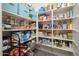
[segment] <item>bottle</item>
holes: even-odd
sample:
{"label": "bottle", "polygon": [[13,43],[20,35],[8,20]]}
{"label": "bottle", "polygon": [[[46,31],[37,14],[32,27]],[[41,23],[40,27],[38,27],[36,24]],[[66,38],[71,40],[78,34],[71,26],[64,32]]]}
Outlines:
{"label": "bottle", "polygon": [[63,33],[59,34],[59,37],[62,38],[62,34]]}
{"label": "bottle", "polygon": [[52,3],[51,6],[52,9],[57,9],[57,4],[56,3]]}
{"label": "bottle", "polygon": [[73,11],[71,9],[69,12],[69,18],[71,18],[73,13]]}
{"label": "bottle", "polygon": [[66,17],[69,18],[70,16],[70,14],[68,10],[66,13]]}
{"label": "bottle", "polygon": [[67,13],[68,12],[64,13],[64,18],[67,19]]}
{"label": "bottle", "polygon": [[72,42],[69,42],[69,48],[72,48]]}
{"label": "bottle", "polygon": [[67,41],[65,41],[65,46],[68,47],[69,47],[69,42]]}
{"label": "bottle", "polygon": [[53,44],[55,47],[55,40],[53,40]]}
{"label": "bottle", "polygon": [[59,42],[60,41],[56,40],[56,46],[59,47]]}
{"label": "bottle", "polygon": [[63,30],[65,30],[67,29],[67,25],[66,21],[63,21],[63,26],[62,24]]}
{"label": "bottle", "polygon": [[71,19],[67,26],[68,31],[69,30],[72,30],[73,29],[73,25]]}
{"label": "bottle", "polygon": [[65,42],[63,40],[62,45],[62,47],[65,48],[66,46]]}
{"label": "bottle", "polygon": [[63,38],[67,39],[67,35],[65,34],[63,34]]}
{"label": "bottle", "polygon": [[62,41],[60,39],[59,43],[59,47],[63,46],[62,45]]}
{"label": "bottle", "polygon": [[67,37],[68,39],[72,39],[72,33],[67,33]]}
{"label": "bottle", "polygon": [[57,3],[57,9],[61,8],[62,7],[62,3]]}
{"label": "bottle", "polygon": [[58,43],[56,40],[55,43],[56,48]]}
{"label": "bottle", "polygon": [[71,6],[71,3],[67,3],[67,6]]}
{"label": "bottle", "polygon": [[73,28],[73,24],[71,22],[70,24],[70,30],[74,29]]}

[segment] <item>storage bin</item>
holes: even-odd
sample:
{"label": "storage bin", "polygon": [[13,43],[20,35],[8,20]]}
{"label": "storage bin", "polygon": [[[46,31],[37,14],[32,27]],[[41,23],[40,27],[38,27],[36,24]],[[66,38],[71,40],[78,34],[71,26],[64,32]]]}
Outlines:
{"label": "storage bin", "polygon": [[26,4],[19,4],[19,15],[25,18],[29,17],[29,10],[26,6]]}
{"label": "storage bin", "polygon": [[6,3],[2,4],[2,10],[5,11],[10,12],[14,14],[17,14],[17,10],[18,4],[16,3]]}
{"label": "storage bin", "polygon": [[34,5],[30,4],[29,5],[29,13],[35,12]]}
{"label": "storage bin", "polygon": [[41,7],[39,10],[39,13],[41,13],[45,12],[45,7]]}

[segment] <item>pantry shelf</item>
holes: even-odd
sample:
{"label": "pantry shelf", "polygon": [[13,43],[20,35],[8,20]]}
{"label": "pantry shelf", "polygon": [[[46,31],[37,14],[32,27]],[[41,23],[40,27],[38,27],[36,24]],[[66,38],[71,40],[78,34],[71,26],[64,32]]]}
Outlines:
{"label": "pantry shelf", "polygon": [[74,51],[70,48],[66,47],[62,48],[63,47],[57,47],[52,45],[42,44],[38,43],[38,45],[40,45],[50,47],[56,49],[64,50],[65,51],[72,52]]}
{"label": "pantry shelf", "polygon": [[52,36],[39,36],[37,37],[47,38],[52,39]]}
{"label": "pantry shelf", "polygon": [[11,29],[9,30],[2,30],[5,31],[21,31],[32,30],[37,30],[35,29]]}
{"label": "pantry shelf", "polygon": [[2,11],[4,15],[16,17],[14,18],[18,19],[18,18],[23,20],[24,18],[25,21],[32,22],[36,22],[36,21],[29,18],[26,18],[19,15],[16,15],[10,12],[4,10]]}
{"label": "pantry shelf", "polygon": [[72,20],[77,18],[79,17],[70,17],[68,18],[63,18],[57,19],[53,19],[53,21],[67,21]]}
{"label": "pantry shelf", "polygon": [[69,30],[71,29],[53,29],[53,31],[73,31],[73,29]]}
{"label": "pantry shelf", "polygon": [[42,21],[41,20],[37,22],[45,23],[43,22],[47,23],[48,22],[52,22],[52,20]]}
{"label": "pantry shelf", "polygon": [[37,30],[44,31],[52,31],[52,29],[39,29]]}
{"label": "pantry shelf", "polygon": [[[38,26],[40,27],[38,28],[38,32],[40,32],[38,36],[39,37],[39,42],[42,42],[42,43],[38,43],[40,47],[40,45],[47,46],[47,47],[51,47],[52,49],[59,49],[59,50],[63,50],[63,51],[72,52],[73,53],[73,51],[72,48],[69,48],[70,46],[65,46],[65,47],[57,47],[57,46],[53,46],[53,44],[52,43],[54,43],[54,40],[61,40],[59,41],[60,44],[60,41],[63,41],[63,42],[69,42],[69,45],[71,44],[71,42],[73,42],[73,40],[72,39],[67,39],[63,37],[61,38],[61,37],[54,37],[54,36],[52,36],[50,37],[50,36],[44,36],[41,34],[46,33],[47,34],[46,31],[48,31],[52,33],[51,35],[53,35],[53,34],[55,35],[58,34],[59,35],[59,34],[63,34],[63,35],[68,33],[72,33],[73,32],[73,29],[69,27],[66,27],[64,28],[63,24],[67,24],[67,26],[72,25],[72,24],[68,23],[70,19],[70,21],[73,21],[73,19],[76,19],[77,17],[75,17],[75,16],[73,17],[73,16],[70,16],[71,17],[67,16],[67,17],[64,17],[64,15],[63,16],[61,16],[63,13],[69,12],[71,10],[74,8],[75,5],[70,5],[70,6],[62,7],[58,9],[51,9],[51,14],[48,13],[49,11],[48,12],[44,12],[44,13],[38,14]],[[43,26],[49,22],[50,25],[52,23],[51,28],[50,29],[44,29]],[[45,42],[42,42],[43,37],[44,39],[52,39],[52,42],[50,41],[49,43],[45,44]],[[52,15],[50,16],[50,19],[48,18],[49,17],[43,14],[48,14],[48,15]],[[60,15],[60,17],[59,18],[55,17]],[[67,36],[68,38],[72,38]],[[48,41],[45,40],[47,43]],[[54,32],[57,32],[57,33],[54,33]],[[45,18],[47,17],[48,19]],[[57,24],[59,25],[57,26]],[[42,31],[42,33],[40,31]],[[44,30],[45,32],[43,32]],[[51,17],[51,16],[53,16]],[[39,36],[39,35],[41,35]],[[40,39],[40,38],[42,38]],[[65,44],[67,44],[65,43]],[[53,13],[52,13],[53,12]],[[54,18],[55,18],[55,19]],[[48,19],[49,19],[49,20]],[[69,24],[69,25],[68,25]],[[57,26],[57,27],[56,27]],[[59,27],[58,27],[59,26]],[[58,32],[57,31],[58,31]],[[69,35],[69,34],[68,34]],[[50,43],[51,43],[51,44]],[[63,44],[62,44],[63,45]]]}
{"label": "pantry shelf", "polygon": [[72,39],[68,39],[57,37],[53,37],[54,40],[59,40],[68,41],[73,42],[73,40]]}
{"label": "pantry shelf", "polygon": [[66,48],[65,46],[65,48],[53,46],[53,48],[54,48],[67,51],[72,52],[74,51],[70,48]]}
{"label": "pantry shelf", "polygon": [[62,13],[67,11],[73,8],[75,5],[71,5],[71,6],[62,7],[58,9],[54,9],[53,12],[56,13]]}

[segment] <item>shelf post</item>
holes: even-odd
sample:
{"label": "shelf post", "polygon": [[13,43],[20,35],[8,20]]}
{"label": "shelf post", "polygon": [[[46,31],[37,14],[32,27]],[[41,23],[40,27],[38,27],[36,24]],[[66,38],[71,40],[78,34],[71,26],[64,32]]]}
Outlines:
{"label": "shelf post", "polygon": [[53,10],[51,8],[52,16],[52,47],[53,45]]}
{"label": "shelf post", "polygon": [[2,4],[0,4],[0,56],[2,56],[3,55],[2,50]]}
{"label": "shelf post", "polygon": [[36,12],[36,43],[38,43],[38,12]]}

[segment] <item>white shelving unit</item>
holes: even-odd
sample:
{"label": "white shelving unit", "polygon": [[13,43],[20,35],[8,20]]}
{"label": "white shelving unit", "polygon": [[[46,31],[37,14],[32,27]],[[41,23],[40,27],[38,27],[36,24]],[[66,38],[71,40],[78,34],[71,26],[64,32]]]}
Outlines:
{"label": "white shelving unit", "polygon": [[[39,35],[38,33],[38,41],[37,45],[41,46],[52,47],[53,43],[53,42],[50,43],[52,44],[44,44],[39,42],[39,38],[44,38],[51,39],[52,42],[53,41],[52,37],[53,39],[52,35],[53,37],[53,29],[52,31],[53,26],[53,24],[51,29],[38,29],[40,28],[37,29],[39,34],[39,31],[51,32],[52,33],[51,36]],[[44,21],[37,19],[39,24],[40,23],[44,24],[43,25],[47,23],[51,23],[52,25],[53,21],[53,18],[52,20],[53,16],[53,10],[49,10],[47,11],[42,13],[38,13],[38,15],[41,15],[45,13],[47,14],[51,14],[52,15],[51,20],[46,20],[48,21],[44,20]],[[42,50],[44,51],[52,54],[52,52],[46,49],[41,49],[43,48],[36,47],[37,49]],[[36,25],[40,26],[38,24]]]}
{"label": "white shelving unit", "polygon": [[[36,23],[36,21],[29,18],[25,18],[20,16],[20,15],[15,15],[15,14],[6,11],[2,11],[2,13],[4,13],[6,15],[12,16],[16,18],[16,20],[18,21],[17,19],[21,19],[28,22],[28,23],[33,22]],[[17,29],[14,28],[13,30],[11,26],[11,29],[4,29],[4,28],[2,29],[2,33],[4,32],[16,32],[16,31],[36,31],[37,28],[34,27],[34,28],[31,28],[31,29],[26,29],[26,28],[24,29],[24,28],[17,28]],[[27,42],[31,41],[36,38],[36,34],[35,35],[31,35],[31,37],[27,40]],[[7,48],[7,46],[3,47],[3,49],[1,51],[3,52],[5,50],[9,49],[9,48]],[[26,43],[24,41],[20,41],[20,44]],[[34,44],[36,44],[33,42],[31,43],[33,47]],[[30,47],[30,49],[29,48],[25,52],[26,52],[32,48]],[[12,42],[16,42],[16,41],[12,41]],[[4,49],[5,47],[6,49]],[[2,53],[0,52],[3,55]],[[3,34],[2,35],[3,36]],[[2,26],[1,26],[2,27]],[[33,44],[32,43],[33,43]],[[4,54],[5,54],[5,53]]]}
{"label": "white shelving unit", "polygon": [[[53,51],[55,47],[55,49],[58,49],[60,51],[65,54],[63,54],[63,55],[66,55],[66,52],[65,51],[67,51],[67,52],[71,52],[70,54],[72,55],[79,55],[78,52],[79,52],[79,48],[76,48],[79,47],[77,43],[79,43],[79,40],[78,39],[79,37],[75,35],[79,35],[78,29],[79,30],[78,26],[79,20],[76,20],[76,19],[79,19],[78,15],[79,16],[79,12],[78,11],[79,9],[78,8],[79,7],[79,4],[68,6],[67,7],[61,7],[61,8],[52,10],[52,9],[48,11],[45,12],[44,13],[48,13],[49,14],[51,12],[52,14],[51,22],[52,22],[52,29],[37,29],[39,33],[39,30],[41,30],[41,31],[51,31],[52,32],[52,36],[44,36],[42,35],[40,36],[38,35],[38,37],[41,37],[41,38],[48,38],[48,39],[52,39],[52,43],[53,43],[53,40],[62,40],[62,41],[68,41],[68,42],[72,42],[72,45],[71,48],[65,47],[63,48],[63,47],[56,47],[56,46],[54,46],[54,44],[51,45],[48,45],[48,44],[43,44],[43,43],[40,43],[38,42],[38,44],[40,46],[42,45],[43,46],[51,47]],[[67,21],[69,20],[72,19],[73,24],[76,24],[73,26],[73,29],[55,29],[53,28],[53,23],[55,20],[57,23],[58,21]],[[53,14],[57,13],[56,14],[61,14],[73,9],[75,15],[73,17],[69,17],[69,18],[53,19]],[[73,35],[72,37],[73,39],[67,39],[67,38],[64,38],[63,37],[61,38],[61,37],[54,37],[53,35],[55,35],[53,34],[53,31],[62,31],[63,32],[63,31],[66,31],[66,32],[72,32]],[[43,23],[44,24],[44,23],[47,23],[51,21],[38,21],[38,23]],[[59,53],[55,55],[58,55],[58,54],[62,55],[61,53],[58,52],[58,51],[55,51],[56,53]],[[43,47],[41,48],[38,47],[39,49],[44,50],[46,51]],[[77,45],[77,47],[75,48],[75,45]],[[74,32],[77,32],[77,34],[76,33],[74,34]],[[75,52],[76,49],[78,50]],[[50,51],[47,51],[48,52],[50,53]],[[78,41],[75,41],[77,39]],[[54,52],[51,52],[51,53],[54,53]],[[75,31],[74,29],[76,29]],[[62,52],[64,50],[64,52]],[[40,13],[43,14],[43,13]],[[49,50],[50,48],[48,49]],[[77,8],[75,9],[75,8]],[[77,11],[75,12],[75,11]],[[76,14],[78,14],[76,15]],[[75,28],[74,27],[75,26]],[[76,42],[78,42],[76,43]],[[77,10],[76,9],[77,9]],[[78,13],[77,12],[78,12]],[[38,19],[39,20],[39,19]],[[76,38],[77,37],[77,38]],[[76,53],[77,53],[77,54]]]}
{"label": "white shelving unit", "polygon": [[54,12],[57,13],[62,13],[67,11],[71,9],[74,9],[72,8],[76,5],[72,5],[70,6],[62,7],[58,9],[54,9]]}

